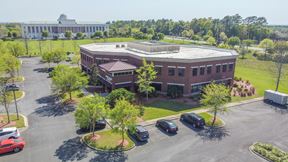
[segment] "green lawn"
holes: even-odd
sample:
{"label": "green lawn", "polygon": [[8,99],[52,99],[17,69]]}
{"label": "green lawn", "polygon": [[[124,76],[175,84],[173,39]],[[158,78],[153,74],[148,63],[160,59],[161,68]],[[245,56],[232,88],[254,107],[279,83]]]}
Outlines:
{"label": "green lawn", "polygon": [[[7,91],[8,101],[10,101],[10,102],[14,100],[14,96],[12,91],[8,92]],[[15,94],[16,100],[23,96],[24,92],[22,91],[15,91]]]}
{"label": "green lawn", "polygon": [[186,104],[174,101],[156,101],[152,103],[145,105],[145,110],[144,115],[142,118],[145,120],[149,120],[157,118],[178,114],[184,112],[190,111],[202,108],[201,106],[196,108]]}
{"label": "green lawn", "polygon": [[[204,118],[205,122],[207,126],[212,126],[213,116],[211,114],[205,112],[197,114]],[[223,124],[221,120],[218,119],[220,118],[216,118],[216,122],[215,122],[214,126],[222,126]]]}
{"label": "green lawn", "polygon": [[[91,133],[84,136],[84,139],[87,144],[92,147],[105,150],[118,150],[122,148],[119,146],[119,142],[121,142],[122,138],[121,134],[119,133],[114,132],[111,130],[103,130],[105,131],[96,132],[97,135],[100,135],[100,137],[99,139],[95,141],[91,141],[90,139],[92,135]],[[124,147],[124,150],[126,150],[134,146],[135,145],[133,141],[129,138],[127,134],[125,134],[125,141],[126,139],[128,141],[128,145]]]}
{"label": "green lawn", "polygon": [[[16,122],[16,126],[17,128],[21,128],[25,127],[24,119],[23,117],[19,115],[19,120],[17,120],[17,115],[15,114],[10,114],[10,121],[12,122]],[[7,118],[6,114],[1,114],[0,116],[3,117],[3,121],[0,122],[6,123],[8,122],[8,118]]]}
{"label": "green lawn", "polygon": [[[255,86],[257,95],[253,97],[263,96],[265,90],[270,89],[274,90],[276,85],[276,79],[275,72],[273,75],[273,71],[271,67],[275,66],[275,63],[274,63],[270,61],[262,61],[258,60],[252,56],[248,54],[247,59],[239,59],[238,58],[236,67],[235,76],[240,77],[245,80],[248,80]],[[288,79],[287,77],[282,79],[280,83],[279,90],[281,92],[288,93]],[[287,71],[288,70],[288,66],[286,64],[283,71]]]}
{"label": "green lawn", "polygon": [[[41,43],[41,47],[42,53],[55,49],[60,48],[64,50],[65,51],[79,51],[79,45],[94,43],[113,42],[127,42],[135,40],[134,38],[109,38],[105,39],[93,39],[73,40],[44,40],[40,42],[41,41],[35,40],[29,40],[28,43],[29,53],[31,56],[38,55],[40,54],[39,42]],[[4,41],[5,44],[12,43],[19,43],[23,45],[24,48],[25,46],[24,41],[22,40],[16,40],[12,41]]]}

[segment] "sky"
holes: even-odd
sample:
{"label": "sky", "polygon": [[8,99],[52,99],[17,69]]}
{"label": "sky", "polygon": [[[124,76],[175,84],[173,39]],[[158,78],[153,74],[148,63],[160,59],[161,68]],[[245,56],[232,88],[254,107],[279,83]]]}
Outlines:
{"label": "sky", "polygon": [[269,24],[274,25],[288,25],[288,0],[0,0],[0,22],[19,22],[42,21],[56,21],[60,14],[64,13],[69,17],[80,21],[104,22],[115,20],[141,20],[166,18],[176,20],[191,20],[194,18],[209,17],[218,18],[222,18],[227,15],[239,14],[243,17],[252,16],[262,16],[267,18]]}

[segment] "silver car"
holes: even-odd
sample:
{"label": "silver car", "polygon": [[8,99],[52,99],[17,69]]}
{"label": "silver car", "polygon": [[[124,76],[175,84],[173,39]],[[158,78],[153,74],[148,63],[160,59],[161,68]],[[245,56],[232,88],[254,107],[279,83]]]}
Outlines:
{"label": "silver car", "polygon": [[18,129],[15,127],[11,127],[7,128],[4,128],[0,129],[0,141],[7,139],[8,139],[15,138],[13,139],[20,137],[20,133]]}

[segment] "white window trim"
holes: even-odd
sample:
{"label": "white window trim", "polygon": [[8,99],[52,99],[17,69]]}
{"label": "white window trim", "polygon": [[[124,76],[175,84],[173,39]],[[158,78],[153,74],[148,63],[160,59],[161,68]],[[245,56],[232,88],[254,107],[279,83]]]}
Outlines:
{"label": "white window trim", "polygon": [[167,85],[174,85],[181,86],[185,86],[185,84],[175,83],[167,83]]}
{"label": "white window trim", "polygon": [[[211,81],[207,81],[209,82],[204,82],[194,83],[190,85],[192,86],[199,85],[213,82]],[[230,80],[233,78],[226,78],[225,79],[215,80],[212,81],[221,81]]]}
{"label": "white window trim", "polygon": [[154,65],[154,67],[163,67],[163,65]]}
{"label": "white window trim", "polygon": [[212,67],[214,65],[207,65],[207,67]]}
{"label": "white window trim", "polygon": [[128,84],[133,82],[129,81],[127,82],[123,82],[115,83],[115,85]]}
{"label": "white window trim", "polygon": [[194,66],[190,68],[194,69],[197,68],[198,70],[199,66]]}
{"label": "white window trim", "polygon": [[168,66],[168,68],[176,68],[176,66]]}
{"label": "white window trim", "polygon": [[221,64],[216,64],[216,66],[221,66]]}
{"label": "white window trim", "polygon": [[176,68],[182,69],[186,69],[186,67],[179,66]]}
{"label": "white window trim", "polygon": [[163,82],[153,82],[151,83],[159,84],[163,84]]}
{"label": "white window trim", "polygon": [[110,58],[103,58],[103,60],[110,60]]}
{"label": "white window trim", "polygon": [[205,68],[207,66],[203,65],[201,66],[200,67],[200,68],[204,67]]}
{"label": "white window trim", "polygon": [[224,63],[221,65],[227,65],[229,63]]}

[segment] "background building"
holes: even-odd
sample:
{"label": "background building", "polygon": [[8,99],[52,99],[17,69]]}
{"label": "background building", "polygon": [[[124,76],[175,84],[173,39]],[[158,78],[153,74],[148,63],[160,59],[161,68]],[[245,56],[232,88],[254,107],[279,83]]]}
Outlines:
{"label": "background building", "polygon": [[183,46],[157,42],[133,42],[129,43],[91,44],[80,46],[81,56],[81,61],[82,69],[88,73],[91,71],[91,67],[96,64],[99,68],[99,79],[108,90],[123,87],[134,91],[138,87],[135,83],[137,78],[135,74],[135,69],[141,65],[144,57],[148,62],[152,61],[154,63],[157,74],[157,78],[153,83],[153,85],[158,92],[165,94],[172,88],[176,87],[186,95],[198,94],[204,86],[212,81],[219,83],[231,84],[233,80],[236,60],[238,54],[232,50],[221,49],[212,47],[192,46],[183,45]]}
{"label": "background building", "polygon": [[75,19],[68,19],[66,15],[63,14],[57,19],[58,23],[56,22],[51,23],[45,22],[23,23],[21,24],[22,32],[22,36],[23,38],[34,39],[42,39],[42,31],[48,31],[49,35],[48,34],[48,39],[58,38],[62,39],[65,38],[65,32],[67,31],[71,31],[72,33],[72,37],[75,37],[77,33],[82,32],[86,37],[90,37],[97,31],[101,31],[103,32],[108,30],[109,26],[106,24],[85,23],[77,23]]}

